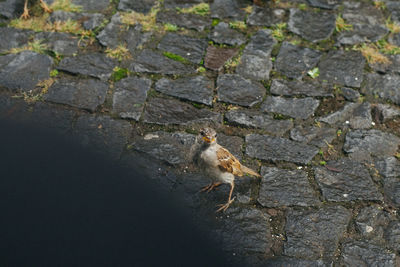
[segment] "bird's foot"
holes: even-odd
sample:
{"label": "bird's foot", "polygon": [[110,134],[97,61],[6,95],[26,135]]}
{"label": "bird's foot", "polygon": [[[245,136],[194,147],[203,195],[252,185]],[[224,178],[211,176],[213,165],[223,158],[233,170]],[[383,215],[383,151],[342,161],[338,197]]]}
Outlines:
{"label": "bird's foot", "polygon": [[220,207],[216,212],[226,211],[230,205],[235,199],[236,198],[231,198],[233,199],[228,200],[228,202],[224,204],[216,205],[219,207]]}
{"label": "bird's foot", "polygon": [[202,192],[207,192],[207,193],[211,191],[215,188],[221,185],[221,182],[218,182],[216,183],[213,182],[208,185],[204,187],[199,191]]}
{"label": "bird's foot", "polygon": [[43,0],[40,0],[41,6],[45,12],[49,13],[53,12],[52,11],[48,6]]}
{"label": "bird's foot", "polygon": [[24,11],[21,16],[20,18],[24,19],[28,19],[30,17],[29,13],[29,9],[25,7],[24,10]]}

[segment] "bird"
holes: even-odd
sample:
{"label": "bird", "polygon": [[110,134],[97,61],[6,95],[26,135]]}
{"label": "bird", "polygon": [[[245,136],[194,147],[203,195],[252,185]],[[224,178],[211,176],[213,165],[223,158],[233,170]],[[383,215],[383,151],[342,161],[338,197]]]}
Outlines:
{"label": "bird", "polygon": [[[27,19],[31,16],[29,15],[28,2],[30,0],[25,0],[24,7],[24,11],[22,15],[21,14],[21,18],[26,19]],[[42,7],[45,12],[51,13],[52,11],[44,1],[45,0],[40,0],[41,7]]]}
{"label": "bird", "polygon": [[211,128],[204,128],[201,129],[194,148],[193,156],[196,163],[203,167],[208,175],[212,178],[212,182],[208,185],[202,188],[200,192],[209,192],[223,183],[230,184],[230,190],[228,200],[225,204],[217,205],[220,207],[216,212],[226,211],[236,198],[232,198],[232,193],[234,189],[234,184],[235,176],[241,176],[248,174],[257,177],[262,177],[258,173],[240,163],[240,161],[225,148],[217,143],[217,134],[215,130]]}

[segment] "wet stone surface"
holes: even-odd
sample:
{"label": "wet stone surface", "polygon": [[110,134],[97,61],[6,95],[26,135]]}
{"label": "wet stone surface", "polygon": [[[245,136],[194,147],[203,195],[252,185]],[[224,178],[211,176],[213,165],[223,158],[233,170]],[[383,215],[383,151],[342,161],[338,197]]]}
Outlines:
{"label": "wet stone surface", "polygon": [[134,72],[143,73],[150,73],[171,74],[185,74],[194,73],[195,69],[192,67],[166,57],[158,52],[154,52],[150,50],[142,50],[142,52],[135,58],[133,62],[130,66],[130,70]]}
{"label": "wet stone surface", "polygon": [[97,28],[102,26],[102,23],[104,23],[105,17],[103,14],[97,13],[82,13],[83,17],[80,19],[84,22],[81,23],[85,30],[94,30]]}
{"label": "wet stone surface", "polygon": [[75,57],[67,57],[62,60],[57,67],[57,69],[63,71],[77,75],[83,75],[92,77],[97,78],[103,80],[108,80],[110,77],[116,64],[115,60],[106,56],[105,54],[99,53],[88,53],[90,54],[79,55]]}
{"label": "wet stone surface", "polygon": [[308,71],[315,67],[321,57],[321,53],[318,51],[293,45],[285,41],[282,45],[278,55],[274,64],[275,69],[290,78],[301,79],[306,73]]}
{"label": "wet stone surface", "polygon": [[16,17],[22,14],[23,7],[24,5],[24,1],[20,0],[6,0],[0,2],[0,15],[8,19]]}
{"label": "wet stone surface", "polygon": [[397,251],[400,250],[400,222],[396,221],[394,222],[392,222],[387,228],[385,232],[385,238],[389,244],[389,245],[392,249]]}
{"label": "wet stone surface", "polygon": [[214,86],[213,81],[203,76],[194,76],[196,77],[183,78],[175,80],[171,80],[164,78],[160,79],[155,85],[155,90],[171,96],[173,96],[184,99],[211,106],[213,98],[213,88]]}
{"label": "wet stone surface", "polygon": [[15,122],[19,124],[25,124],[40,129],[42,128],[65,136],[71,134],[72,127],[72,123],[76,114],[74,111],[65,109],[61,107],[52,104],[41,102],[36,103],[33,105],[28,105],[23,100],[11,98],[6,98],[0,97],[0,120],[7,120]]}
{"label": "wet stone surface", "polygon": [[147,0],[136,2],[135,2],[128,0],[120,0],[118,6],[118,10],[125,11],[133,11],[141,13],[148,13],[155,4],[156,2],[156,0]]}
{"label": "wet stone surface", "polygon": [[131,27],[127,30],[124,30],[124,26],[121,21],[121,17],[119,13],[117,13],[111,18],[111,22],[97,35],[97,39],[98,39],[101,45],[114,49],[121,45],[125,45],[129,50],[132,54],[140,46],[147,42],[150,37],[151,33],[142,33],[141,26],[137,26]]}
{"label": "wet stone surface", "polygon": [[268,167],[262,166],[261,171],[262,179],[258,201],[262,206],[269,207],[294,206],[314,206],[320,204],[319,200],[315,193],[312,189],[308,180],[307,173],[301,170],[294,170],[294,171],[275,168],[273,167]]}
{"label": "wet stone surface", "polygon": [[168,23],[189,29],[193,29],[198,31],[202,31],[206,29],[210,24],[209,19],[208,19],[203,16],[195,14],[187,13],[179,13],[172,11],[165,11],[167,12],[158,13],[157,16],[157,21],[163,23]]}
{"label": "wet stone surface", "polygon": [[377,188],[374,184],[364,164],[348,160],[344,160],[340,161],[328,161],[325,167],[314,167],[315,178],[322,191],[322,194],[325,199],[329,201],[342,202],[358,200],[381,200],[383,199]]}
{"label": "wet stone surface", "polygon": [[356,218],[355,222],[357,231],[364,237],[371,239],[377,242],[382,242],[383,240],[384,234],[392,218],[390,214],[377,205],[372,206],[363,208],[359,213]]}
{"label": "wet stone surface", "polygon": [[[284,245],[284,254],[288,256],[303,258],[303,259],[316,260],[321,258],[326,259],[333,258],[335,252],[338,246],[339,240],[345,232],[348,223],[351,217],[351,212],[343,207],[341,206],[335,206],[333,207],[325,207],[315,211],[289,210],[286,217],[286,232],[287,240]],[[319,244],[318,246],[314,246],[313,244]]]}
{"label": "wet stone surface", "polygon": [[320,72],[319,80],[326,80],[329,82],[346,86],[355,87],[360,87],[363,80],[363,75],[362,75],[365,63],[364,57],[358,52],[336,51],[332,51],[322,58],[318,65]]}
{"label": "wet stone surface", "polygon": [[333,113],[323,117],[318,120],[327,123],[331,125],[345,126],[347,125],[354,129],[367,129],[372,127],[371,103],[367,102],[361,103],[363,104],[357,103],[348,103],[341,109]]}
{"label": "wet stone surface", "polygon": [[107,116],[82,115],[77,120],[73,130],[73,135],[82,145],[93,148],[97,152],[113,159],[118,159],[127,143],[133,127],[127,121],[115,120]]}
{"label": "wet stone surface", "polygon": [[244,43],[246,39],[244,35],[231,28],[230,27],[227,23],[221,22],[219,24],[215,26],[213,30],[211,32],[209,38],[215,42],[221,44],[225,44],[234,46],[236,45],[238,46]]}
{"label": "wet stone surface", "polygon": [[400,161],[394,157],[379,158],[374,161],[376,170],[383,178],[383,189],[388,201],[390,205],[394,205],[396,207],[400,207]]}
{"label": "wet stone surface", "polygon": [[319,118],[319,120],[328,124],[333,125],[338,123],[342,123],[349,119],[354,111],[359,105],[358,103],[346,103],[342,108],[334,112],[323,117]]}
{"label": "wet stone surface", "polygon": [[245,8],[248,4],[248,2],[243,0],[216,0],[210,5],[211,13],[211,17],[220,19],[229,18],[239,21],[245,19],[246,14],[244,10],[242,9]]}
{"label": "wet stone surface", "polygon": [[366,42],[374,42],[380,39],[389,32],[385,25],[384,18],[380,10],[371,6],[366,5],[361,2],[355,5],[347,4],[344,5],[345,7],[343,11],[342,16],[345,21],[353,26],[351,31],[344,31],[339,34],[338,39],[338,43],[346,45],[352,45],[361,43]]}
{"label": "wet stone surface", "polygon": [[378,25],[358,24],[354,24],[353,26],[353,30],[351,31],[346,31],[340,34],[338,38],[338,42],[341,44],[346,45],[353,45],[365,42],[375,42],[379,40],[385,35],[387,34],[388,30],[383,26]]}
{"label": "wet stone surface", "polygon": [[307,1],[310,5],[310,6],[319,8],[323,9],[327,9],[329,10],[337,8],[342,1],[343,0],[307,0]]}
{"label": "wet stone surface", "polygon": [[371,127],[372,125],[371,106],[369,102],[364,102],[356,108],[355,109],[352,114],[349,121],[350,127],[354,129],[367,129]]}
{"label": "wet stone surface", "polygon": [[336,136],[336,129],[332,128],[326,128],[310,126],[298,126],[290,131],[290,136],[292,140],[312,145],[319,147],[325,147],[332,142],[332,141]]}
{"label": "wet stone surface", "polygon": [[360,97],[361,96],[359,92],[351,88],[343,87],[341,90],[342,94],[346,100],[354,102],[358,102],[357,101]]}
{"label": "wet stone surface", "polygon": [[76,20],[81,17],[81,15],[80,13],[64,11],[62,10],[55,10],[55,11],[51,13],[48,19],[49,22],[55,23],[56,21],[60,21],[62,22],[70,20]]}
{"label": "wet stone surface", "polygon": [[165,161],[170,164],[184,164],[190,159],[186,158],[190,155],[190,146],[194,144],[195,140],[195,136],[190,134],[183,133],[152,132],[135,141],[132,145],[134,149],[148,154],[158,159]]}
{"label": "wet stone surface", "polygon": [[387,58],[389,62],[387,63],[378,63],[380,62],[373,63],[369,63],[369,66],[376,72],[383,74],[392,73],[399,74],[400,72],[400,55],[388,55]]}
{"label": "wet stone surface", "polygon": [[3,87],[13,91],[19,91],[17,90],[28,91],[33,90],[38,83],[49,78],[50,69],[53,63],[53,59],[46,55],[40,54],[30,51],[24,51],[17,54],[11,54],[3,56],[0,56],[0,80],[1,81],[0,87]]}
{"label": "wet stone surface", "polygon": [[[209,194],[203,194],[199,191],[205,186],[208,185],[211,181],[204,173],[200,171],[201,172],[189,173],[183,179],[177,180],[174,185],[176,189],[175,191],[180,195],[182,195],[186,205],[192,208],[199,210],[198,214],[195,216],[204,215],[208,218],[207,211],[211,212],[215,212],[215,208],[217,204],[224,201],[224,197],[228,194],[229,190],[228,186],[222,185],[216,190],[215,190]],[[208,232],[204,234],[211,234]]]}
{"label": "wet stone surface", "polygon": [[57,103],[66,104],[71,106],[90,110],[91,111],[95,111],[98,106],[104,103],[106,95],[108,88],[108,84],[94,79],[82,79],[77,81],[68,79],[60,79],[50,87],[48,92],[45,96],[45,100],[50,102]]}
{"label": "wet stone surface", "polygon": [[30,117],[27,115],[29,112],[29,105],[24,101],[22,99],[12,98],[6,95],[0,95],[0,119],[22,121],[26,120],[26,117]]}
{"label": "wet stone surface", "polygon": [[226,217],[221,224],[220,228],[216,230],[216,235],[221,235],[224,246],[224,250],[241,254],[242,249],[237,244],[234,240],[241,240],[240,244],[247,247],[249,252],[263,254],[270,248],[272,244],[269,220],[270,216],[267,214],[257,209],[253,208],[247,209],[245,210],[237,208],[232,208],[227,211],[224,217]]}
{"label": "wet stone surface", "polygon": [[305,11],[297,9],[292,8],[290,11],[290,16],[288,24],[289,30],[296,34],[300,35],[303,38],[312,42],[317,42],[329,38],[333,32],[335,27],[335,22],[336,18],[334,14],[328,12],[322,11],[316,13],[312,11]]}
{"label": "wet stone surface", "polygon": [[397,23],[400,22],[400,12],[398,3],[394,1],[387,1],[385,2],[392,12],[391,13],[391,17],[393,21]]}
{"label": "wet stone surface", "polygon": [[206,2],[203,0],[165,0],[164,3],[165,7],[169,9],[176,8],[188,8],[198,4],[201,3]]}
{"label": "wet stone surface", "polygon": [[388,177],[383,179],[383,185],[384,192],[388,199],[392,206],[393,204],[397,209],[400,208],[400,179],[399,177],[393,178],[395,177]]}
{"label": "wet stone surface", "polygon": [[358,130],[350,131],[346,136],[344,145],[343,150],[347,153],[363,154],[375,156],[391,156],[395,154],[400,143],[400,138],[392,134],[383,132],[378,130],[373,129],[371,130]]}
{"label": "wet stone surface", "polygon": [[225,118],[228,123],[236,124],[248,127],[260,128],[268,132],[278,136],[283,134],[293,127],[293,122],[290,120],[274,120],[272,116],[268,114],[257,111],[248,110],[240,109],[232,110],[225,113]]}
{"label": "wet stone surface", "polygon": [[217,82],[218,100],[221,101],[250,107],[262,101],[266,91],[262,84],[244,78],[239,75],[228,74],[218,76]]}
{"label": "wet stone surface", "polygon": [[375,162],[375,167],[378,171],[380,175],[386,178],[394,177],[392,178],[400,177],[400,161],[398,160],[394,157],[388,157],[384,158],[378,158]]}
{"label": "wet stone surface", "polygon": [[285,10],[283,9],[271,9],[268,7],[261,7],[255,6],[252,11],[252,13],[248,16],[247,21],[248,25],[261,26],[271,26],[278,23],[282,22],[284,18],[285,14]]}
{"label": "wet stone surface", "polygon": [[297,163],[302,164],[307,164],[318,153],[318,149],[316,147],[296,142],[283,138],[269,136],[265,135],[251,134],[246,136],[246,153],[248,156],[266,160],[269,160],[274,162],[279,161],[285,161]]}
{"label": "wet stone surface", "polygon": [[161,161],[156,159],[150,155],[134,150],[129,142],[127,150],[121,156],[119,162],[122,166],[131,167],[135,169],[140,169],[151,181],[155,183],[155,186],[164,192],[171,192],[175,185],[176,185],[179,178],[176,172],[170,171],[172,166],[165,164]]}
{"label": "wet stone surface", "polygon": [[44,127],[47,129],[53,130],[58,133],[65,135],[70,134],[72,129],[72,123],[76,114],[74,111],[65,109],[59,108],[52,104],[46,103],[40,102],[42,103],[36,103],[30,113],[29,120],[32,123],[37,127]]}
{"label": "wet stone surface", "polygon": [[5,24],[9,21],[7,19],[1,16],[0,17],[0,22],[1,24]]}
{"label": "wet stone surface", "polygon": [[250,39],[250,41],[246,46],[244,50],[244,54],[248,53],[249,54],[257,54],[255,55],[264,54],[269,55],[276,44],[277,42],[273,37],[270,30],[266,29],[264,29],[257,31]]}
{"label": "wet stone surface", "polygon": [[44,32],[35,35],[35,40],[39,40],[40,41],[47,46],[47,49],[51,50],[61,55],[70,56],[75,55],[78,51],[78,41],[77,37],[69,34],[64,33],[52,32],[50,33]]}
{"label": "wet stone surface", "polygon": [[0,27],[0,36],[3,36],[0,40],[0,53],[4,53],[10,50],[10,49],[19,47],[23,46],[27,44],[29,40],[29,37],[34,34],[34,32],[25,30],[21,30],[7,27]]}
{"label": "wet stone surface", "polygon": [[339,264],[345,266],[358,266],[362,265],[367,266],[377,266],[392,267],[396,266],[396,255],[387,251],[383,248],[372,244],[360,241],[350,241],[343,244],[342,248],[342,252],[341,256],[339,260]]}
{"label": "wet stone surface", "polygon": [[388,74],[384,75],[380,75],[376,73],[370,73],[365,76],[366,83],[365,81],[366,86],[361,88],[361,92],[370,95],[376,95],[381,98],[387,100],[391,101],[396,104],[400,106],[400,93],[399,88],[400,80],[400,76]]}
{"label": "wet stone surface", "polygon": [[202,59],[204,54],[207,47],[207,41],[204,39],[191,38],[186,36],[181,35],[172,33],[168,33],[170,34],[166,34],[159,44],[158,49],[172,53],[176,54],[190,61],[190,62],[198,64]]}
{"label": "wet stone surface", "polygon": [[76,5],[79,6],[81,6],[83,11],[86,12],[99,12],[103,11],[109,6],[110,2],[107,0],[72,0],[71,2]]}
{"label": "wet stone surface", "polygon": [[293,118],[306,119],[313,115],[315,111],[319,105],[319,100],[314,99],[309,97],[305,98],[292,98],[274,97],[270,96],[262,103],[261,110],[265,112],[272,112],[282,114]]}
{"label": "wet stone surface", "polygon": [[151,98],[147,103],[144,113],[143,118],[144,122],[149,123],[153,123],[163,125],[177,124],[184,125],[205,122],[211,122],[220,123],[221,119],[221,115],[215,112],[213,112],[207,109],[198,109],[193,106],[189,104],[170,99],[156,98]]}
{"label": "wet stone surface", "polygon": [[332,89],[328,87],[318,83],[308,83],[296,80],[290,81],[278,79],[272,80],[270,90],[271,94],[283,96],[300,96],[323,97],[333,97]]}
{"label": "wet stone surface", "polygon": [[147,97],[147,93],[152,83],[151,80],[145,78],[129,77],[118,82],[114,84],[115,91],[113,97],[113,113],[117,114],[122,118],[126,118],[133,119],[138,121],[142,113],[145,103]]}
{"label": "wet stone surface", "polygon": [[[400,35],[398,32],[397,34],[393,34],[389,36],[388,41],[391,44],[398,46],[400,45]],[[400,19],[400,15],[399,13],[399,17]]]}
{"label": "wet stone surface", "polygon": [[269,74],[272,68],[272,63],[270,57],[272,49],[276,42],[271,35],[270,30],[260,30],[251,37],[250,41],[245,48],[240,58],[240,61],[236,69],[236,72],[246,78],[257,80],[266,80],[269,78]]}

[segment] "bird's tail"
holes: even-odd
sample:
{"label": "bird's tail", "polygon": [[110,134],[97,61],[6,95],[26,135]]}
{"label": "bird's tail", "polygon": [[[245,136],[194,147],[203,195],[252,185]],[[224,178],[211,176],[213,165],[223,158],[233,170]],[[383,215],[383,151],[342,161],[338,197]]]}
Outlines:
{"label": "bird's tail", "polygon": [[241,169],[245,174],[248,174],[256,177],[260,177],[262,176],[253,170],[243,165],[242,164]]}

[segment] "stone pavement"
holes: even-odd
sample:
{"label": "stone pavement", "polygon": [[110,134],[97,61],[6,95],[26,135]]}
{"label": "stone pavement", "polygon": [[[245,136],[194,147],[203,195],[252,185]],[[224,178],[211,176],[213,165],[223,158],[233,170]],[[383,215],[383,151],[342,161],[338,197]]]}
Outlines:
{"label": "stone pavement", "polygon": [[[231,257],[232,262],[242,258],[252,266],[399,266],[400,239],[400,74],[400,1],[285,0],[265,1],[259,6],[248,0],[111,0],[70,0],[63,6],[60,0],[48,0],[54,11],[51,15],[45,14],[36,6],[31,7],[32,18],[24,22],[17,19],[21,13],[24,0],[0,0],[0,117],[44,126],[69,136],[126,165],[138,165],[147,170],[154,183],[181,197],[196,219],[216,222],[218,227],[208,231]],[[237,178],[235,191],[236,201],[225,213],[215,214],[215,205],[226,201],[229,187],[224,185],[218,190],[207,194],[198,193],[200,188],[209,183],[209,179],[187,160],[187,155],[197,133],[204,126],[212,126],[219,132],[219,141],[247,165],[259,171],[263,177],[258,180],[249,177]],[[143,159],[137,163],[137,154]]]}

